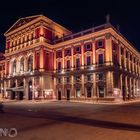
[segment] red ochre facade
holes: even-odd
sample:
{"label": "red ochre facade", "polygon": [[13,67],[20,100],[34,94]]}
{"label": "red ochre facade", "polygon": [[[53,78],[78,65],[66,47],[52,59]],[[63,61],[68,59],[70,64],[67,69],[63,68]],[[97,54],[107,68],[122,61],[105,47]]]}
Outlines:
{"label": "red ochre facade", "polygon": [[6,49],[4,55],[4,59],[1,59],[0,63],[1,93],[1,98],[5,99],[16,100],[56,100],[94,101],[95,102],[100,100],[103,101],[118,101],[139,99],[140,93],[140,54],[128,41],[124,36],[109,23],[108,23],[82,31],[77,33],[73,33],[67,29],[42,15],[37,15],[19,19],[5,34],[6,40]]}

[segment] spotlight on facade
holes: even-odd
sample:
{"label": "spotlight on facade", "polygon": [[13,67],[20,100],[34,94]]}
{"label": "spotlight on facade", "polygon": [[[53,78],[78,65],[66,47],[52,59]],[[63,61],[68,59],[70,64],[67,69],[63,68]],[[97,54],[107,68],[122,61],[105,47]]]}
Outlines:
{"label": "spotlight on facade", "polygon": [[62,75],[64,72],[64,70],[61,70]]}
{"label": "spotlight on facade", "polygon": [[94,70],[93,65],[92,67],[91,65],[90,70]]}
{"label": "spotlight on facade", "polygon": [[33,72],[30,72],[30,75],[33,75]]}
{"label": "spotlight on facade", "polygon": [[29,87],[31,90],[32,86],[32,85],[30,85]]}
{"label": "spotlight on facade", "polygon": [[114,88],[114,93],[113,91],[114,96],[119,96],[120,94],[120,89],[118,88]]}

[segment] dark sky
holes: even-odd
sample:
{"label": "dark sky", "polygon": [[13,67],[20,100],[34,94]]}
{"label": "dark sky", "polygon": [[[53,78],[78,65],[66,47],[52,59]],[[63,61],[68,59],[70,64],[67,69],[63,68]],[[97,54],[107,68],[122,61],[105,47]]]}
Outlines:
{"label": "dark sky", "polygon": [[98,0],[5,0],[0,2],[0,50],[4,50],[5,46],[5,38],[3,35],[6,30],[16,22],[19,18],[37,14],[43,14],[62,25],[75,32],[88,28],[92,27],[94,25],[99,25],[105,23],[105,17],[108,12],[111,16],[111,22],[115,27],[118,23],[120,26],[120,30],[123,35],[138,49],[140,50],[140,8],[139,3],[133,0],[131,3],[129,0],[116,0],[118,1],[112,0],[104,0],[106,1]]}

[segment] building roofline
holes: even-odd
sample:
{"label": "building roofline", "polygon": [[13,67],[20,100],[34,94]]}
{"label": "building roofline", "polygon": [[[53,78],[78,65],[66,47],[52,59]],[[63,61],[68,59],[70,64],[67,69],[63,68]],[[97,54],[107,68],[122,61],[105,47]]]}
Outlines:
{"label": "building roofline", "polygon": [[109,28],[111,28],[119,35],[127,42],[128,42],[128,44],[134,48],[139,54],[140,52],[137,48],[135,48],[133,44],[129,41],[128,40],[123,34],[122,36],[122,33],[115,28],[111,23],[107,23],[105,24],[104,24],[94,27],[86,29],[87,30],[79,31],[79,32],[64,36],[64,37],[54,40],[54,44],[55,44],[65,41],[78,37],[92,33],[103,30]]}

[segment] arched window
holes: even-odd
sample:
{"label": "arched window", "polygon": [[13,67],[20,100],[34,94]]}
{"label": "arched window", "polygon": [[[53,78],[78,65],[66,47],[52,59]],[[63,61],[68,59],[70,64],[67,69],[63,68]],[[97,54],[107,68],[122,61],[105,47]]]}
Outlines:
{"label": "arched window", "polygon": [[14,60],[13,63],[13,73],[16,73],[16,60]]}
{"label": "arched window", "polygon": [[20,71],[23,72],[24,70],[24,60],[23,56],[20,60]]}
{"label": "arched window", "polygon": [[28,70],[31,71],[33,70],[33,56],[31,54],[28,59]]}

